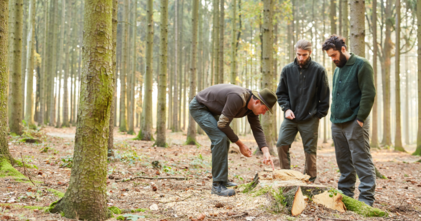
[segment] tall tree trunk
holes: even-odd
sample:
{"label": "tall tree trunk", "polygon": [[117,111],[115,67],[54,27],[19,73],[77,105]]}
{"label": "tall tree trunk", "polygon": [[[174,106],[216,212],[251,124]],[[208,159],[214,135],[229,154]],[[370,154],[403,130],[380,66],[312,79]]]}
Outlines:
{"label": "tall tree trunk", "polygon": [[349,28],[348,11],[348,0],[338,0],[341,1],[341,8],[340,6],[341,14],[341,34],[344,38],[345,36],[345,44],[348,45],[349,45],[349,40],[348,42],[349,34]]}
{"label": "tall tree trunk", "polygon": [[26,62],[27,54],[27,44],[28,38],[27,40],[28,34],[28,5],[29,1],[23,1],[22,12],[23,10],[22,23],[22,37],[21,42],[22,40],[21,52],[22,56],[21,57],[21,79],[21,86],[22,90],[21,97],[22,104],[21,111],[22,118],[20,119],[25,119],[25,115],[24,117],[25,111],[25,91],[26,87],[25,86],[27,65],[27,60]]}
{"label": "tall tree trunk", "polygon": [[8,115],[7,113],[8,109],[3,107],[6,107],[8,103],[8,96],[7,98],[8,90],[9,77],[8,68],[9,63],[8,44],[8,39],[9,35],[8,30],[9,11],[8,4],[9,4],[8,0],[0,1],[0,31],[0,50],[0,106],[3,108],[0,108],[0,162],[3,162],[4,159],[8,161],[13,164],[14,160],[9,150],[7,136],[8,138],[8,132],[9,130],[7,122]]}
{"label": "tall tree trunk", "polygon": [[127,116],[129,127],[128,134],[135,134],[134,128],[134,124],[135,102],[134,103],[135,86],[136,64],[137,64],[136,59],[137,61],[136,54],[136,34],[137,20],[136,22],[137,14],[137,0],[134,0],[134,4],[133,11],[132,16],[133,14],[132,23],[132,40],[133,44],[132,49],[132,58],[133,60],[132,64],[132,68],[130,76],[130,91],[129,104],[128,118]]}
{"label": "tall tree trunk", "polygon": [[[193,1],[192,16],[192,34],[191,55],[191,59],[190,63],[191,67],[190,72],[190,91],[189,102],[193,99],[196,94],[196,70],[197,44],[198,24],[199,14],[198,16],[199,4],[199,0],[192,0]],[[189,123],[188,127],[186,144],[189,145],[193,145],[198,144],[196,140],[196,123],[190,114],[189,115]]]}
{"label": "tall tree trunk", "polygon": [[13,29],[13,34],[11,40],[12,48],[11,64],[9,71],[10,75],[9,93],[8,106],[9,124],[10,132],[20,135],[23,133],[21,122],[22,122],[22,107],[23,103],[22,96],[22,86],[21,79],[22,71],[21,67],[22,63],[22,50],[21,52],[22,45],[23,11],[23,0],[14,0],[13,10],[11,10],[12,16],[15,20],[13,21],[14,25],[11,25],[10,29]]}
{"label": "tall tree trunk", "polygon": [[59,19],[58,8],[57,3],[58,5],[58,1],[51,1],[53,2],[52,7],[53,26],[50,38],[52,42],[51,45],[52,45],[51,50],[52,57],[49,66],[50,67],[49,74],[49,78],[47,83],[48,91],[48,98],[47,96],[48,106],[49,126],[54,126],[55,117],[54,106],[55,101],[54,90],[54,78],[56,74],[57,66],[56,62],[57,52],[56,48],[57,48],[58,23]]}
{"label": "tall tree trunk", "polygon": [[[337,20],[336,15],[336,0],[330,0],[330,19],[331,30],[331,34],[338,34],[337,32],[337,28],[336,24]],[[331,79],[333,79],[333,75],[335,68],[336,70],[336,66],[332,61],[331,66]],[[326,33],[325,31],[324,33]]]}
{"label": "tall tree trunk", "polygon": [[[272,31],[273,12],[272,14],[274,2],[273,0],[263,0],[263,20],[264,18],[263,27],[263,50],[262,73],[262,89],[267,88],[272,91],[273,87],[273,65],[272,67],[273,55],[272,51],[273,49],[273,29]],[[276,154],[273,148],[273,136],[272,124],[273,118],[272,114],[268,111],[262,116],[261,121],[264,132],[269,150],[272,155]],[[261,151],[256,151],[257,153]]]}
{"label": "tall tree trunk", "polygon": [[[323,143],[327,143],[327,138],[328,122],[327,117],[324,117],[323,123],[324,121],[323,128]],[[322,17],[323,23],[323,33],[326,33],[326,18],[325,20],[326,12],[325,10],[326,0],[323,0],[322,10],[323,18]],[[322,53],[322,63],[325,68],[325,53]],[[332,78],[333,77],[329,78],[332,79]]]}
{"label": "tall tree trunk", "polygon": [[[377,81],[377,59],[378,53],[377,38],[377,0],[373,1],[372,2],[372,28],[373,34],[372,38],[373,42],[373,68],[374,82],[375,88],[378,88]],[[373,104],[372,115],[372,135],[370,147],[378,147],[378,107],[377,96],[376,96]]]}
{"label": "tall tree trunk", "polygon": [[167,78],[167,70],[168,36],[168,0],[161,0],[161,11],[160,38],[161,39],[160,46],[160,67],[158,87],[158,97],[157,120],[157,137],[155,145],[159,147],[167,147],[166,138],[166,100]]}
{"label": "tall tree trunk", "polygon": [[44,1],[44,28],[43,45],[42,62],[42,66],[40,76],[40,101],[39,99],[40,107],[40,111],[38,125],[40,126],[44,125],[46,101],[45,90],[46,79],[48,75],[47,56],[48,44],[47,44],[49,29],[50,25],[49,27],[50,20],[48,19],[48,15],[50,14],[48,10],[48,0]]}
{"label": "tall tree trunk", "polygon": [[225,12],[224,8],[225,2],[226,1],[220,0],[220,9],[219,28],[219,34],[220,38],[219,43],[219,49],[218,53],[219,53],[218,57],[219,65],[218,64],[219,72],[219,82],[217,82],[221,84],[224,83],[224,38],[225,30],[224,32],[225,20]]}
{"label": "tall tree trunk", "polygon": [[182,0],[176,0],[175,3],[175,19],[174,26],[175,24],[174,43],[174,69],[173,67],[174,73],[174,85],[173,98],[172,121],[173,119],[172,126],[172,132],[176,132],[180,131],[179,118],[178,119],[179,113],[179,98],[178,93],[179,89],[178,84],[179,76],[181,74],[179,68],[179,57],[181,53],[180,52],[181,48],[179,47],[180,45],[179,32],[180,34],[180,8],[179,10],[180,2]]}
{"label": "tall tree trunk", "polygon": [[[381,65],[384,71],[383,81],[384,83],[383,100],[384,108],[384,126],[383,139],[382,143],[387,146],[392,146],[391,139],[391,127],[390,122],[391,124],[390,114],[391,110],[390,103],[390,77],[391,55],[392,46],[391,35],[392,23],[388,21],[386,24],[385,36],[384,47],[384,64]],[[386,8],[385,12],[386,20],[392,19],[392,5],[391,0],[386,0]]]}
{"label": "tall tree trunk", "polygon": [[114,90],[112,102],[110,110],[109,128],[108,149],[108,155],[109,157],[114,155],[113,148],[114,138],[113,134],[114,130],[114,115],[116,103],[117,81],[117,64],[116,60],[117,56],[117,37],[118,15],[117,17],[118,9],[118,0],[112,0],[113,5],[112,16],[112,64],[113,82],[113,86]]}
{"label": "tall tree trunk", "polygon": [[129,41],[129,0],[125,0],[124,3],[123,24],[123,38],[121,39],[124,39],[122,43],[123,44],[122,57],[122,63],[121,61],[122,68],[120,72],[120,113],[119,118],[120,116],[120,121],[119,128],[121,132],[127,132],[127,119],[126,110],[127,112],[126,103],[126,90],[127,86],[126,81],[128,71],[128,67]]}
{"label": "tall tree trunk", "polygon": [[214,14],[213,12],[214,20],[213,26],[214,28],[214,55],[214,79],[213,84],[217,84],[220,82],[219,77],[220,76],[219,71],[220,71],[219,66],[220,62],[219,61],[220,57],[219,59],[220,52],[219,54],[220,44],[220,1],[224,1],[222,0],[213,0],[214,2],[213,6]]}
{"label": "tall tree trunk", "polygon": [[145,91],[142,112],[143,116],[142,117],[142,122],[140,130],[137,139],[142,140],[153,140],[152,129],[152,106],[153,78],[152,61],[153,39],[153,0],[147,0],[147,28],[148,32],[147,36],[146,53],[146,70],[144,86]]}
{"label": "tall tree trunk", "polygon": [[107,175],[107,146],[109,127],[110,110],[114,88],[113,82],[114,72],[112,62],[112,55],[113,49],[112,40],[112,0],[91,0],[85,2],[84,31],[83,44],[84,48],[83,53],[83,59],[84,71],[81,82],[81,87],[79,112],[75,140],[74,163],[71,174],[69,186],[63,198],[59,200],[51,212],[63,212],[67,218],[76,218],[90,220],[106,220],[108,216],[106,185]]}
{"label": "tall tree trunk", "polygon": [[[418,86],[418,123],[417,142],[416,149],[413,155],[416,155],[421,156],[421,105],[421,87]],[[417,36],[418,42],[421,42],[421,0],[417,0]],[[417,54],[418,76],[418,85],[421,85],[421,44],[418,44]]]}
{"label": "tall tree trunk", "polygon": [[395,97],[396,95],[395,101],[396,115],[395,113],[396,126],[395,139],[395,143],[394,147],[395,151],[399,151],[406,152],[402,144],[401,120],[401,109],[400,86],[400,28],[401,17],[400,8],[401,10],[400,4],[400,0],[396,0],[395,6],[396,8],[396,23],[395,31],[396,35],[395,52],[395,87]]}
{"label": "tall tree trunk", "polygon": [[364,15],[365,11],[365,6],[363,1],[353,0],[350,3],[350,14],[351,20],[350,24],[351,28],[351,37],[350,41],[351,43],[350,48],[353,53],[359,56],[364,57],[365,57],[365,45],[364,41],[365,33],[365,19]]}
{"label": "tall tree trunk", "polygon": [[[71,28],[70,24],[71,22],[70,21],[73,17],[73,5],[69,4],[67,7],[68,12],[66,13],[67,15],[67,21],[65,29],[66,31],[66,40],[64,52],[65,58],[64,66],[65,66],[64,70],[63,89],[63,100],[62,109],[63,121],[61,127],[69,127],[69,99],[68,86],[69,70],[71,51],[71,45],[72,39],[70,39],[71,34],[70,30]],[[72,2],[68,0],[68,3],[72,3]],[[74,30],[71,31],[74,32]],[[65,18],[64,16],[63,19]]]}
{"label": "tall tree trunk", "polygon": [[33,105],[34,100],[33,91],[33,76],[35,60],[34,55],[35,57],[35,50],[34,46],[35,36],[35,18],[36,12],[35,14],[36,7],[35,0],[31,0],[30,3],[29,16],[29,20],[28,43],[26,65],[28,74],[27,81],[26,109],[25,120],[29,127],[34,127],[33,113],[34,103]]}
{"label": "tall tree trunk", "polygon": [[[234,85],[236,85],[237,70],[237,60],[236,56],[237,50],[237,46],[236,25],[236,0],[232,0],[232,16],[231,21],[232,31],[231,50],[231,68],[230,83]],[[235,133],[238,133],[238,120],[234,118],[231,124],[231,127]]]}
{"label": "tall tree trunk", "polygon": [[[70,116],[71,114],[70,120],[70,124],[74,126],[75,124],[76,98],[76,68],[77,61],[76,57],[78,49],[77,46],[77,41],[78,37],[77,32],[78,34],[79,26],[77,21],[78,20],[74,18],[70,20],[73,22],[72,27],[72,50],[71,55],[72,53],[71,64],[71,95],[70,93],[71,98],[71,102],[70,109],[71,107]],[[77,7],[76,1],[72,1],[72,7],[71,5],[73,12],[75,18],[77,13],[74,12],[78,12]]]}
{"label": "tall tree trunk", "polygon": [[[58,64],[57,73],[56,71],[57,77],[57,85],[58,85],[56,97],[57,97],[57,102],[56,106],[57,112],[54,113],[57,114],[57,118],[56,127],[61,127],[61,116],[60,112],[61,102],[61,81],[63,74],[63,67],[65,63],[65,61],[63,58],[64,44],[65,40],[64,42],[65,34],[64,36],[65,30],[66,10],[65,4],[65,0],[62,0],[61,13],[62,11],[61,19],[59,44],[58,59],[57,66]],[[66,43],[67,41],[67,34],[66,36]],[[66,55],[64,56],[67,56],[67,52]]]}

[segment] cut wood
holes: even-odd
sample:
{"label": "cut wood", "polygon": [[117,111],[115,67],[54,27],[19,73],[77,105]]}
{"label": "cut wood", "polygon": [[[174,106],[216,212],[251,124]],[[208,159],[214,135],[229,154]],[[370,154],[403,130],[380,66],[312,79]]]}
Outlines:
{"label": "cut wood", "polygon": [[288,211],[290,211],[292,216],[295,216],[300,215],[305,208],[307,204],[307,203],[305,200],[300,187],[299,186],[292,189],[284,194],[285,198],[286,205],[288,209]]}
{"label": "cut wood", "polygon": [[317,195],[314,195],[313,200],[313,202],[320,204],[328,208],[339,211],[340,212],[344,212],[346,211],[346,207],[344,203],[342,202],[342,198],[343,198],[341,194],[334,195],[331,197],[328,191],[326,191],[322,193]]}

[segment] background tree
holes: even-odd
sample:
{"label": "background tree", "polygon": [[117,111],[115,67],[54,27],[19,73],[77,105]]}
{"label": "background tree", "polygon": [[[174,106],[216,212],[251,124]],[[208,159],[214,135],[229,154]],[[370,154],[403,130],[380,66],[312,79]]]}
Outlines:
{"label": "background tree", "polygon": [[113,81],[114,93],[110,110],[109,130],[108,149],[108,156],[113,156],[114,154],[113,150],[114,136],[113,137],[114,129],[114,116],[115,108],[117,100],[114,98],[116,98],[117,86],[117,64],[116,60],[117,54],[117,34],[118,18],[117,14],[118,10],[118,0],[112,0],[113,4],[112,19],[112,45],[113,49],[112,54],[112,60],[113,68],[112,66],[113,74]]}
{"label": "background tree", "polygon": [[153,37],[153,0],[147,0],[147,28],[148,32],[147,36],[146,53],[146,72],[144,86],[144,91],[145,91],[144,95],[142,113],[142,121],[141,128],[138,135],[137,139],[144,140],[153,140],[152,129],[152,94],[153,90],[152,86],[153,82],[152,75],[153,75],[152,64]]}
{"label": "background tree", "polygon": [[33,76],[35,60],[35,50],[34,46],[35,36],[35,23],[36,7],[35,0],[31,0],[30,3],[29,16],[29,20],[28,43],[26,64],[27,70],[27,85],[26,92],[27,90],[26,101],[26,107],[25,120],[28,126],[34,128],[33,114],[33,110],[34,106],[33,101]]}
{"label": "background tree", "polygon": [[[418,131],[417,136],[416,151],[412,154],[415,155],[421,156],[421,105],[421,87],[418,87]],[[416,13],[417,19],[417,37],[419,43],[421,40],[421,0],[417,0],[417,9]],[[418,44],[417,55],[418,53],[417,59],[417,63],[418,69],[417,74],[418,72],[418,85],[421,85],[421,44]]]}
{"label": "background tree", "polygon": [[[193,5],[192,12],[192,30],[191,59],[190,66],[191,64],[190,73],[190,92],[189,101],[190,101],[195,97],[196,93],[196,70],[197,70],[196,66],[197,62],[196,63],[197,53],[197,42],[198,24],[199,14],[198,16],[199,6],[199,0],[192,0]],[[196,145],[198,144],[196,140],[196,123],[190,114],[189,115],[189,121],[187,137],[186,144],[191,145]]]}
{"label": "background tree", "polygon": [[166,94],[167,84],[167,73],[168,35],[168,0],[161,0],[161,18],[160,31],[161,29],[160,38],[161,39],[160,46],[160,70],[159,74],[158,95],[157,123],[157,138],[155,144],[159,147],[167,147],[166,138],[166,98],[167,92]]}
{"label": "background tree", "polygon": [[121,61],[122,68],[120,72],[120,124],[119,128],[121,132],[127,132],[127,121],[126,110],[127,112],[126,105],[126,85],[127,87],[126,80],[128,71],[128,67],[129,41],[129,0],[125,0],[124,2],[123,25],[123,38],[124,40],[122,41],[123,47],[122,54],[122,63]]}
{"label": "background tree", "polygon": [[22,48],[23,10],[23,0],[12,0],[13,7],[11,9],[11,24],[10,28],[13,32],[11,40],[12,49],[12,55],[10,58],[10,67],[9,71],[10,75],[9,94],[8,103],[8,115],[10,132],[20,135],[23,133],[22,122],[22,107],[23,103],[22,96],[22,77],[21,79],[22,71],[21,67],[22,65],[22,52],[20,49]]}
{"label": "background tree", "polygon": [[[373,58],[372,67],[373,65],[374,84],[376,89],[378,88],[377,81],[377,49],[378,51],[377,42],[377,0],[373,0],[375,1],[372,1],[372,24],[371,26],[372,30]],[[378,96],[376,96],[373,104],[372,113],[372,122],[371,129],[372,127],[371,136],[371,142],[370,146],[373,147],[378,147],[378,109],[377,111],[378,103]]]}
{"label": "background tree", "polygon": [[[77,127],[75,140],[74,163],[71,174],[69,186],[63,198],[59,200],[51,212],[64,212],[65,217],[72,218],[77,217],[81,219],[94,220],[104,220],[108,218],[108,211],[106,199],[107,153],[107,147],[109,124],[110,110],[114,88],[113,87],[113,75],[112,54],[113,50],[112,33],[112,11],[113,7],[112,0],[93,0],[89,1],[85,1],[84,30],[83,72],[81,84],[81,95]],[[99,8],[103,10],[96,10]]]}

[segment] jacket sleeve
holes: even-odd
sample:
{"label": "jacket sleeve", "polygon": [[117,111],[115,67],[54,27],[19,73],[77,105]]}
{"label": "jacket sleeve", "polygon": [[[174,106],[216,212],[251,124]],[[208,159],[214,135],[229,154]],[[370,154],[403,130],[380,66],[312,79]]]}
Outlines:
{"label": "jacket sleeve", "polygon": [[358,72],[358,81],[359,87],[361,91],[361,98],[359,107],[360,107],[357,115],[357,119],[362,122],[364,122],[370,113],[373,105],[376,94],[376,90],[374,84],[373,68],[372,67],[368,62],[369,61],[365,61],[361,67]]}
{"label": "jacket sleeve", "polygon": [[261,150],[262,147],[267,147],[267,145],[264,133],[262,127],[260,123],[259,117],[253,113],[251,113],[247,115],[248,121],[250,125],[253,135],[260,150]]}
{"label": "jacket sleeve", "polygon": [[237,142],[239,139],[230,126],[229,126],[231,122],[236,115],[243,107],[243,101],[238,94],[231,94],[227,96],[227,99],[224,107],[217,123],[217,127],[223,132],[227,135],[228,139],[232,142]]}
{"label": "jacket sleeve", "polygon": [[325,117],[327,114],[329,109],[330,99],[330,91],[327,77],[326,72],[324,68],[322,68],[322,73],[320,74],[319,83],[318,95],[319,101],[317,113],[317,117],[320,118]]}
{"label": "jacket sleeve", "polygon": [[290,109],[290,102],[289,98],[287,80],[285,76],[286,71],[285,68],[284,68],[281,73],[280,80],[277,89],[276,93],[278,102],[279,105],[284,112],[289,109]]}

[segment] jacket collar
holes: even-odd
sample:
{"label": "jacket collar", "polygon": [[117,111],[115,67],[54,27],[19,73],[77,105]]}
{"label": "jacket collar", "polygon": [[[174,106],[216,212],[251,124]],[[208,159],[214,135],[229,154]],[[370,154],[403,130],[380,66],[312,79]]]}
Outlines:
{"label": "jacket collar", "polygon": [[[310,57],[306,64],[302,67],[305,69],[307,69],[309,67],[312,60],[311,57]],[[300,67],[298,64],[297,58],[294,59],[294,63],[299,69]]]}
{"label": "jacket collar", "polygon": [[350,57],[346,63],[346,65],[352,66],[352,64],[353,66],[356,60],[356,55],[355,55],[352,53],[350,53]]}

